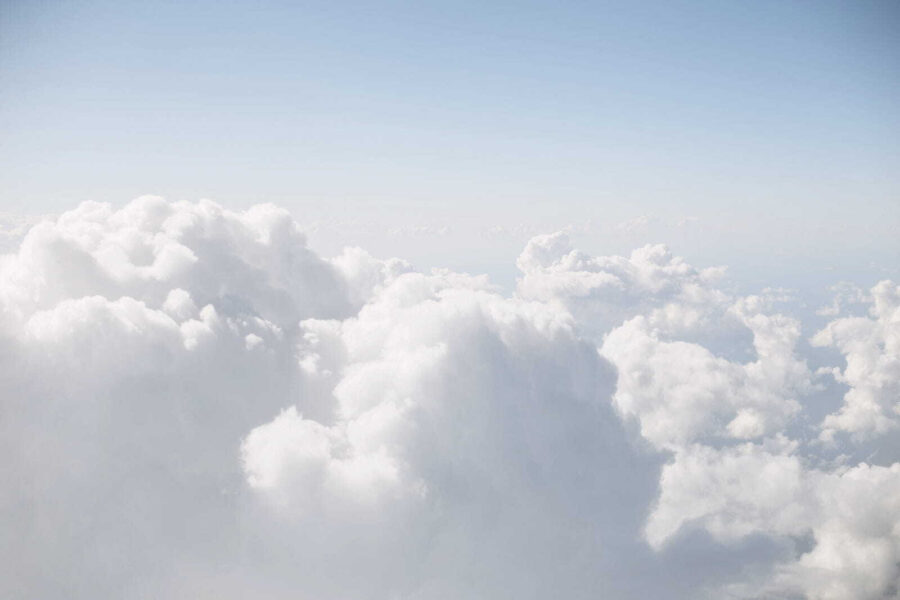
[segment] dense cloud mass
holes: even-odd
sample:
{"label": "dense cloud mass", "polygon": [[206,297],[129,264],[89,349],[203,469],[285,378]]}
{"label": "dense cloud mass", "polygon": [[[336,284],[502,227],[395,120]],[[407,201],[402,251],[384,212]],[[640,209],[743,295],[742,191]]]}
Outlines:
{"label": "dense cloud mass", "polygon": [[118,210],[93,202],[30,228],[14,252],[0,258],[0,364],[4,469],[9,476],[0,496],[3,517],[0,592],[4,597],[449,599],[454,598],[755,598],[872,599],[899,596],[900,563],[900,287],[886,280],[854,295],[869,312],[846,316],[839,297],[820,329],[807,332],[788,295],[773,289],[742,297],[721,286],[723,268],[695,268],[660,245],[635,249],[630,256],[593,257],[571,248],[565,233],[537,236],[516,261],[522,273],[513,294],[505,294],[485,277],[437,270],[424,274],[400,259],[380,260],[355,247],[329,260],[312,253],[289,213],[268,205],[234,213],[210,202],[186,203],[145,196]]}

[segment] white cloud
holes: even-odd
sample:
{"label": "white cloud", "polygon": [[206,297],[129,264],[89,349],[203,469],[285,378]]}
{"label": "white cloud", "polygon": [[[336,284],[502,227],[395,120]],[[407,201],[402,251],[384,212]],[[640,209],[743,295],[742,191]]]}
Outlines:
{"label": "white cloud", "polygon": [[523,274],[517,285],[517,294],[528,299],[559,302],[575,315],[582,326],[599,334],[631,317],[642,314],[654,308],[666,309],[669,305],[679,312],[676,319],[702,318],[702,312],[727,301],[727,296],[707,285],[723,275],[723,270],[718,268],[696,269],[661,245],[648,245],[633,251],[629,257],[615,256],[593,257],[572,248],[568,236],[560,233],[538,236],[530,240],[517,260],[517,265]]}
{"label": "white cloud", "polygon": [[631,219],[618,223],[615,228],[617,232],[628,235],[645,234],[649,226],[659,220],[656,217],[648,215],[641,215]]}
{"label": "white cloud", "polygon": [[600,352],[618,368],[618,383],[613,402],[624,414],[638,417],[643,435],[658,447],[673,449],[701,438],[755,438],[780,431],[801,408],[797,398],[809,388],[811,376],[805,364],[795,356],[794,350],[799,334],[799,324],[779,315],[769,316],[745,309],[746,302],[740,301],[734,310],[741,322],[752,332],[755,360],[743,363],[716,356],[702,345],[681,341],[666,341],[663,332],[645,317],[635,317],[606,335]]}
{"label": "white cloud", "polygon": [[900,464],[884,467],[864,464],[831,472],[807,468],[795,453],[796,445],[782,441],[763,445],[746,444],[725,450],[696,445],[679,452],[674,461],[664,469],[661,480],[662,496],[647,525],[647,538],[656,548],[671,540],[684,527],[701,527],[726,545],[752,535],[770,535],[800,542],[805,535],[812,538],[812,549],[795,546],[793,555],[776,564],[766,579],[730,585],[732,593],[739,597],[789,597],[795,594],[815,600],[884,598],[896,591],[900,581]]}
{"label": "white cloud", "polygon": [[870,317],[846,317],[833,320],[813,338],[813,343],[820,346],[829,346],[839,349],[846,361],[846,368],[832,370],[836,380],[851,387],[844,397],[843,405],[837,413],[829,415],[823,423],[822,439],[831,440],[836,432],[844,431],[863,437],[895,431],[900,423],[900,287],[889,281],[882,281],[871,289]]}
{"label": "white cloud", "polygon": [[848,282],[841,282],[830,287],[834,294],[831,304],[820,308],[816,312],[817,315],[828,317],[836,317],[848,306],[863,304],[870,300],[864,290],[853,284]]}
{"label": "white cloud", "polygon": [[[335,523],[326,546],[336,552],[352,542],[358,531],[344,531],[343,524],[364,514],[383,514],[377,527],[408,533],[389,542],[398,546],[396,561],[419,548],[426,550],[413,564],[397,562],[383,567],[417,579],[414,584],[425,597],[494,596],[508,592],[538,598],[561,588],[574,597],[591,597],[593,578],[600,575],[626,585],[616,573],[617,560],[601,551],[604,546],[639,547],[633,536],[656,480],[656,459],[631,447],[626,433],[608,403],[613,374],[592,346],[576,338],[571,317],[552,306],[501,297],[481,279],[446,273],[424,275],[410,272],[395,279],[355,317],[329,326],[319,321],[303,323],[312,334],[305,359],[319,366],[334,398],[334,413],[326,426],[289,409],[270,423],[254,429],[243,443],[243,461],[250,485],[288,517]],[[322,571],[332,577],[326,563],[312,557]],[[553,553],[563,550],[571,556],[563,563]],[[327,351],[310,361],[319,346]],[[571,579],[559,582],[561,572]]]}
{"label": "white cloud", "polygon": [[[792,301],[782,292],[766,290],[762,296],[734,297],[715,288],[716,277],[707,277],[661,249],[643,249],[656,260],[641,260],[637,251],[630,260],[589,257],[571,249],[560,234],[533,239],[518,263],[526,276],[520,281],[519,294],[536,295],[575,309],[582,331],[603,332],[600,353],[615,365],[619,376],[613,402],[625,416],[637,418],[642,435],[654,446],[674,453],[659,480],[660,497],[646,523],[645,538],[656,549],[685,542],[675,535],[687,528],[701,529],[727,547],[754,535],[787,540],[793,551],[760,574],[725,584],[725,592],[741,597],[878,598],[897,589],[900,570],[897,565],[900,465],[814,468],[816,445],[804,446],[784,434],[795,421],[801,420],[805,397],[816,389],[812,373],[799,353],[801,330],[799,321],[774,312],[774,305]],[[831,323],[812,341],[837,346],[847,357],[848,367],[836,374],[852,386],[841,412],[825,419],[825,436],[835,424],[860,423],[878,428],[871,415],[854,422],[844,415],[859,415],[865,407],[881,417],[891,411],[896,400],[896,340],[892,338],[898,295],[894,285],[884,281],[872,290],[873,304],[871,319],[840,319]],[[740,355],[741,329],[751,334],[752,350],[741,360],[720,354]],[[811,536],[811,549],[799,549],[790,541]],[[871,487],[871,499],[860,491]],[[817,435],[815,426],[804,435]],[[616,318],[628,319],[615,327]]]}
{"label": "white cloud", "polygon": [[[722,272],[718,269],[696,269],[661,246],[646,246],[633,252],[631,257],[591,257],[572,249],[563,234],[533,238],[517,262],[524,275],[517,290],[520,295],[559,303],[573,311],[582,330],[600,338],[600,353],[618,368],[618,380],[614,403],[621,412],[639,419],[643,435],[659,448],[674,449],[703,437],[752,439],[779,431],[801,410],[798,398],[811,388],[812,375],[795,351],[801,328],[796,320],[770,312],[777,295],[734,297],[714,287]],[[725,357],[739,354],[745,342],[752,342],[743,361]]]}
{"label": "white cloud", "polygon": [[[401,259],[380,260],[355,247],[328,261],[313,253],[288,213],[268,205],[234,213],[210,202],[176,204],[147,196],[118,209],[92,202],[30,229],[16,252],[0,259],[0,378],[3,463],[11,483],[1,491],[0,592],[11,597],[424,598],[596,598],[805,595],[811,598],[876,598],[897,590],[900,465],[844,467],[802,436],[819,434],[803,417],[814,382],[804,359],[800,321],[775,311],[773,294],[739,297],[716,287],[722,270],[694,268],[661,246],[646,246],[625,257],[591,257],[572,249],[562,233],[533,238],[517,261],[523,273],[514,296],[504,295],[486,278],[440,270],[419,274]],[[889,418],[893,347],[897,289],[884,282],[874,289],[871,319],[833,321],[816,339],[845,353],[849,365],[838,373],[853,389],[865,389]]]}

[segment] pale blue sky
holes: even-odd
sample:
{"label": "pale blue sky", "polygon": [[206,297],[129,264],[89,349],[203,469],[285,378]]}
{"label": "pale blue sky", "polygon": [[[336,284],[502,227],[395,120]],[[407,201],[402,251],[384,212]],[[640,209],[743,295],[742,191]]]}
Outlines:
{"label": "pale blue sky", "polygon": [[[376,253],[409,256],[421,266],[440,265],[491,272],[500,278],[529,233],[574,225],[577,244],[591,251],[620,252],[645,241],[664,241],[699,264],[727,263],[746,273],[779,265],[784,272],[834,268],[842,277],[900,265],[900,5],[896,2],[461,2],[447,3],[151,2],[3,2],[0,20],[0,209],[14,213],[57,212],[87,198],[120,203],[149,192],[176,199],[208,197],[234,208],[268,200],[288,207],[309,230],[312,243],[327,254],[344,244],[359,244]],[[644,215],[649,223],[634,228],[619,224]]]}

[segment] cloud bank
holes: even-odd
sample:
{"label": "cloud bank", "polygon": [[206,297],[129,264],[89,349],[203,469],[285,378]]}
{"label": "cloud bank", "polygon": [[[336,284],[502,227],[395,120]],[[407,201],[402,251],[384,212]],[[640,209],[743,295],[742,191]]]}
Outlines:
{"label": "cloud bank", "polygon": [[900,286],[885,280],[858,297],[869,313],[847,316],[837,300],[825,326],[809,333],[789,297],[773,290],[742,297],[722,288],[723,269],[693,267],[662,246],[645,246],[625,256],[594,257],[573,249],[563,233],[534,237],[516,261],[522,275],[509,295],[483,277],[440,270],[422,273],[400,259],[380,260],[355,247],[330,260],[313,253],[289,213],[269,205],[234,213],[210,202],[186,203],[145,196],[119,209],[93,202],[30,228],[14,252],[0,258],[0,369],[5,487],[0,493],[3,520],[0,589],[5,597],[394,598],[756,598],[869,599],[898,596],[900,566]]}

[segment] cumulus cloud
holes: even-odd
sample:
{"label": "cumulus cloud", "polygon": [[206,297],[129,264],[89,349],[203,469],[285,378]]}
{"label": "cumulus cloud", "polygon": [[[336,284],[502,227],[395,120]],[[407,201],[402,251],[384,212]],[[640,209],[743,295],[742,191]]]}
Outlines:
{"label": "cumulus cloud", "polygon": [[516,263],[522,273],[517,285],[517,294],[523,298],[558,303],[576,316],[582,328],[600,334],[629,317],[656,310],[658,318],[666,318],[665,310],[670,309],[670,321],[683,323],[703,319],[706,313],[728,300],[724,294],[708,284],[722,276],[723,268],[696,269],[661,245],[648,245],[633,251],[628,257],[618,256],[593,257],[572,248],[568,235],[562,232],[537,236],[529,241]]}
{"label": "cumulus cloud", "polygon": [[[356,316],[341,323],[304,322],[329,354],[316,361],[325,377],[340,372],[333,380],[334,415],[326,426],[289,409],[272,422],[254,429],[243,442],[243,460],[250,486],[290,517],[329,519],[337,512],[384,514],[405,507],[391,519],[391,529],[410,533],[396,541],[406,558],[419,547],[427,550],[418,560],[420,594],[429,597],[551,593],[560,587],[575,597],[589,597],[597,572],[615,579],[615,562],[596,548],[635,544],[631,537],[655,481],[655,458],[630,448],[628,435],[606,401],[612,385],[612,371],[590,345],[576,338],[570,317],[542,304],[502,298],[479,279],[445,273],[426,275],[411,273],[400,277]],[[560,550],[588,553],[561,564],[552,555]],[[408,560],[384,567],[401,573],[410,569]],[[567,573],[567,582],[558,582],[553,572]],[[331,539],[328,544],[349,544],[349,540]]]}
{"label": "cumulus cloud", "polygon": [[534,237],[516,260],[522,274],[511,296],[485,278],[442,270],[423,274],[401,259],[380,260],[354,247],[329,260],[311,251],[290,214],[270,205],[233,212],[211,202],[186,203],[145,196],[120,208],[92,202],[29,228],[13,253],[0,257],[0,363],[4,467],[11,483],[0,493],[3,521],[0,590],[8,597],[527,598],[764,597],[877,598],[897,593],[900,553],[900,464],[849,464],[819,439],[839,431],[887,437],[897,423],[897,287],[886,281],[873,288],[870,316],[836,318],[812,340],[836,348],[847,360],[828,371],[849,387],[842,409],[821,422],[807,418],[807,403],[821,383],[807,365],[802,320],[778,311],[774,293],[740,297],[720,287],[722,268],[694,268],[662,246],[645,246],[626,256],[594,257],[573,249],[563,233]]}
{"label": "cumulus cloud", "polygon": [[[891,432],[896,425],[897,374],[897,286],[885,281],[872,288],[870,317],[835,319],[811,339],[812,344],[837,347],[846,357],[847,367],[825,370],[850,387],[839,412],[805,428],[804,401],[820,386],[801,355],[801,322],[773,310],[789,297],[770,289],[757,296],[739,297],[716,288],[719,270],[697,270],[658,246],[648,246],[625,257],[591,257],[572,249],[563,234],[533,238],[520,258],[519,294],[561,304],[579,317],[580,328],[598,340],[599,352],[617,368],[617,387],[611,401],[623,417],[635,419],[645,440],[671,456],[659,479],[659,495],[643,529],[646,541],[656,549],[685,542],[685,531],[703,531],[727,547],[760,535],[783,545],[782,555],[761,573],[723,585],[722,592],[740,597],[877,598],[896,593],[898,586],[897,489],[900,464],[824,467],[814,437],[831,439],[835,430],[874,434]],[[835,307],[847,300],[846,286],[839,286]]]}
{"label": "cumulus cloud", "polygon": [[[796,453],[796,445],[780,439],[764,445],[745,444],[721,450],[697,444],[678,453],[675,461],[665,467],[661,479],[662,496],[647,524],[646,537],[655,548],[672,540],[676,533],[687,527],[701,528],[726,545],[753,535],[768,535],[788,541],[792,555],[778,562],[768,577],[728,585],[732,594],[741,597],[790,597],[794,595],[819,599],[875,599],[894,595],[900,583],[900,526],[900,463],[887,467],[864,464],[831,472],[808,468]],[[813,547],[803,548],[809,540]]]}
{"label": "cumulus cloud", "polygon": [[885,279],[871,289],[870,312],[869,317],[847,317],[835,319],[815,335],[812,341],[815,345],[834,347],[840,351],[846,362],[846,367],[831,369],[835,379],[849,387],[840,410],[825,419],[822,439],[830,439],[838,432],[847,432],[859,436],[881,435],[896,430],[900,422],[900,287]]}
{"label": "cumulus cloud", "polygon": [[811,386],[811,375],[804,362],[797,358],[794,351],[799,335],[799,327],[796,322],[778,315],[766,315],[746,307],[752,302],[740,301],[731,310],[752,333],[755,360],[742,363],[717,356],[700,344],[666,339],[665,330],[643,316],[636,317],[609,332],[601,348],[601,353],[618,367],[618,383],[614,401],[623,414],[637,416],[644,436],[659,448],[675,449],[700,438],[751,439],[781,431],[789,420],[801,410],[797,398]]}

